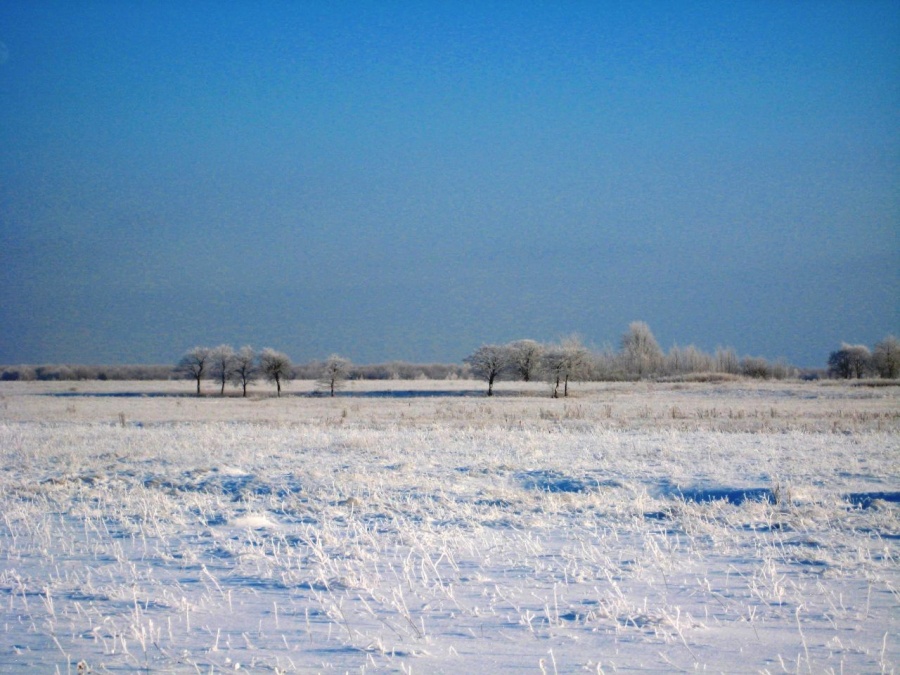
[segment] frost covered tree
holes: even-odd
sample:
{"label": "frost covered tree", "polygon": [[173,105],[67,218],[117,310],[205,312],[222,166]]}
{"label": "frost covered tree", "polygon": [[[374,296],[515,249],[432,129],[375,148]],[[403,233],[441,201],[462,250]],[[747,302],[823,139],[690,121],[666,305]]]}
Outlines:
{"label": "frost covered tree", "polygon": [[280,397],[282,382],[288,382],[292,376],[292,365],[288,356],[271,348],[264,348],[259,356],[259,365],[260,371],[267,381],[275,383],[277,394]]}
{"label": "frost covered tree", "polygon": [[740,374],[740,360],[733,348],[729,347],[726,348],[718,347],[714,355],[715,365],[715,371],[721,373],[736,374]]}
{"label": "frost covered tree", "polygon": [[599,381],[609,381],[622,379],[622,360],[611,345],[606,344],[598,351],[593,353],[590,358],[589,370],[592,377]]}
{"label": "frost covered tree", "polygon": [[201,396],[201,381],[207,372],[210,362],[210,358],[211,350],[206,347],[198,347],[191,349],[183,355],[176,367],[176,372],[181,376],[187,379],[193,379],[196,383],[196,392],[197,396]]}
{"label": "frost covered tree", "polygon": [[492,396],[494,382],[509,368],[509,352],[505,346],[497,345],[483,345],[463,360],[469,365],[473,374],[480,379],[485,380],[488,384],[487,396]]}
{"label": "frost covered tree", "polygon": [[258,369],[256,363],[256,355],[251,346],[244,346],[233,356],[233,366],[231,370],[231,382],[237,386],[241,386],[243,398],[247,396],[247,385],[256,380],[258,376]]}
{"label": "frost covered tree", "polygon": [[872,357],[870,350],[864,345],[851,345],[844,342],[840,349],[831,353],[828,360],[828,369],[830,374],[839,378],[850,379],[854,377],[858,379],[864,377],[870,369]]}
{"label": "frost covered tree", "polygon": [[663,362],[663,353],[646,322],[636,321],[630,324],[628,330],[622,337],[621,343],[623,358],[628,371],[641,377],[657,372]]}
{"label": "frost covered tree", "polygon": [[665,369],[668,374],[675,375],[679,375],[692,373],[709,372],[713,370],[714,366],[714,359],[693,345],[682,347],[675,345],[669,351],[665,358]]}
{"label": "frost covered tree", "polygon": [[223,344],[212,349],[209,356],[210,366],[210,376],[220,384],[220,395],[224,396],[226,383],[231,379],[234,366],[235,352],[231,346]]}
{"label": "frost covered tree", "polygon": [[880,376],[884,378],[895,379],[900,377],[900,340],[893,335],[889,335],[875,345],[872,356],[872,362],[873,366]]}
{"label": "frost covered tree", "polygon": [[757,379],[769,379],[772,375],[771,365],[769,364],[768,360],[762,357],[746,356],[740,360],[740,371],[742,375]]}
{"label": "frost covered tree", "polygon": [[573,336],[563,340],[561,344],[549,347],[545,352],[543,358],[543,369],[552,386],[552,398],[558,398],[560,385],[563,387],[563,396],[568,397],[569,380],[584,378],[590,365],[590,353],[581,343],[579,338]]}
{"label": "frost covered tree", "polygon": [[529,382],[536,376],[541,364],[544,347],[536,341],[528,339],[513,341],[507,347],[509,362],[509,369],[525,382]]}
{"label": "frost covered tree", "polygon": [[336,389],[340,388],[349,374],[351,363],[349,359],[340,356],[336,354],[332,354],[324,363],[318,381],[319,387],[329,390],[331,397],[334,397]]}
{"label": "frost covered tree", "polygon": [[542,369],[552,386],[552,397],[557,398],[559,389],[565,370],[565,354],[560,346],[552,345],[545,350],[542,359]]}

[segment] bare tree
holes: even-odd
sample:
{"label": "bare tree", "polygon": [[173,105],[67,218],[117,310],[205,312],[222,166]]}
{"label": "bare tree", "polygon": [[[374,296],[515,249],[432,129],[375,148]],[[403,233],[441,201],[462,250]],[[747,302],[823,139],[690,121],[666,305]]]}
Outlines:
{"label": "bare tree", "polygon": [[568,397],[568,386],[570,380],[584,377],[590,365],[590,353],[581,343],[576,335],[563,340],[561,344],[549,348],[544,352],[543,367],[552,385],[552,396],[556,399],[559,395],[559,386],[563,385],[563,396]]}
{"label": "bare tree", "polygon": [[889,335],[875,345],[872,357],[873,365],[881,377],[885,378],[894,379],[900,377],[900,340],[893,335]]}
{"label": "bare tree", "polygon": [[568,397],[568,386],[570,380],[577,380],[584,379],[589,368],[590,362],[590,352],[583,345],[579,337],[574,334],[568,338],[564,339],[562,344],[566,359],[567,368],[564,379],[564,396]]}
{"label": "bare tree", "polygon": [[763,357],[745,356],[740,361],[740,371],[742,375],[757,379],[770,379],[772,376],[772,371],[770,363]]}
{"label": "bare tree", "polygon": [[840,349],[830,354],[828,359],[829,373],[840,378],[862,378],[867,374],[871,366],[872,356],[868,348],[864,345],[851,345],[844,342]]}
{"label": "bare tree", "polygon": [[740,360],[733,348],[729,347],[726,348],[718,347],[714,355],[716,372],[732,374],[739,374],[741,369],[740,366]]}
{"label": "bare tree", "polygon": [[687,358],[684,349],[676,344],[672,346],[664,357],[663,362],[663,369],[666,375],[676,375],[688,372]]}
{"label": "bare tree", "polygon": [[781,357],[770,364],[770,374],[773,379],[781,380],[799,376],[799,369],[789,364],[785,358]]}
{"label": "bare tree", "polygon": [[543,354],[542,363],[542,368],[552,387],[552,398],[558,398],[558,391],[566,370],[566,356],[564,351],[560,345],[554,345],[547,348]]}
{"label": "bare tree", "polygon": [[662,364],[663,354],[648,325],[644,322],[636,321],[629,324],[629,330],[622,336],[622,353],[628,370],[640,377],[656,372]]}
{"label": "bare tree", "polygon": [[611,345],[607,344],[599,351],[595,352],[591,355],[589,367],[591,377],[597,380],[617,380],[622,379],[621,364],[622,360]]}
{"label": "bare tree", "polygon": [[269,348],[264,348],[259,356],[259,361],[260,371],[267,381],[276,383],[277,396],[280,396],[282,382],[287,382],[291,379],[292,373],[291,361],[287,355]]}
{"label": "bare tree", "polygon": [[223,344],[211,350],[209,356],[210,364],[209,368],[211,377],[221,384],[220,395],[224,395],[226,383],[231,379],[232,373],[234,366],[235,352],[231,346]]}
{"label": "bare tree", "polygon": [[318,382],[319,386],[330,391],[330,396],[334,397],[336,389],[340,388],[348,376],[351,364],[350,360],[342,357],[336,354],[332,354],[324,363],[322,369]]}
{"label": "bare tree", "polygon": [[201,396],[201,381],[206,373],[210,362],[210,356],[211,350],[206,347],[201,347],[197,346],[185,353],[176,366],[176,372],[187,379],[192,379],[196,381],[196,390],[197,396]]}
{"label": "bare tree", "polygon": [[231,373],[231,380],[237,386],[242,386],[243,397],[247,397],[247,386],[258,377],[258,370],[256,366],[256,355],[251,346],[244,346],[234,355]]}
{"label": "bare tree", "polygon": [[483,345],[469,356],[465,358],[464,362],[470,365],[473,374],[480,379],[487,381],[488,385],[488,396],[493,396],[493,386],[496,379],[501,376],[503,372],[507,370],[509,362],[509,354],[506,347],[499,345]]}
{"label": "bare tree", "polygon": [[531,381],[536,375],[540,367],[544,348],[541,344],[533,340],[527,339],[511,342],[507,347],[509,358],[509,368],[513,372],[525,382]]}
{"label": "bare tree", "polygon": [[680,347],[676,344],[669,351],[665,358],[665,369],[668,374],[673,375],[679,375],[692,373],[709,372],[713,370],[714,359],[691,344],[686,347]]}

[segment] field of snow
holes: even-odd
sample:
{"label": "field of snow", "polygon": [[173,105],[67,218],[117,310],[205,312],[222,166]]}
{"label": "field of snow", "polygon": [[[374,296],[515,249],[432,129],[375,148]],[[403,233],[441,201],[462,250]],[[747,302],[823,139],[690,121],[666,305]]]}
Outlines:
{"label": "field of snow", "polygon": [[900,387],[826,383],[576,384],[570,399],[550,400],[545,384],[503,383],[489,400],[480,382],[352,382],[337,399],[310,396],[314,383],[294,382],[280,400],[260,384],[249,398],[190,397],[191,382],[0,383],[0,673],[154,672],[369,673],[775,672],[810,673],[898,672],[900,664]]}

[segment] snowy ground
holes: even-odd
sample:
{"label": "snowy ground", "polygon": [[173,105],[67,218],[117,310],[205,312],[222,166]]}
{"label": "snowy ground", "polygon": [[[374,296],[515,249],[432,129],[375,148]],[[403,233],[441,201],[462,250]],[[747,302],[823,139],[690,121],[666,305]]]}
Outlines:
{"label": "snowy ground", "polygon": [[900,388],[788,383],[576,385],[574,399],[550,400],[543,385],[506,384],[489,400],[476,382],[355,383],[336,400],[307,396],[313,383],[293,383],[286,397],[275,399],[260,385],[252,399],[190,398],[190,383],[0,383],[0,673],[107,672],[402,672],[411,673],[716,672],[896,672],[900,666]]}

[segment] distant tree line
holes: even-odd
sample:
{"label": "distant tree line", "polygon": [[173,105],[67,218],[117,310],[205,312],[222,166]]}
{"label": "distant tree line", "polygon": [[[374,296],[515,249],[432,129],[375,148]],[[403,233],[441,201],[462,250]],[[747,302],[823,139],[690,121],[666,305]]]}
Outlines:
{"label": "distant tree line", "polygon": [[261,378],[275,385],[277,397],[281,395],[282,386],[294,378],[293,366],[288,356],[268,347],[257,353],[248,345],[236,351],[230,345],[221,345],[214,348],[197,346],[186,352],[175,367],[175,374],[196,382],[196,393],[199,397],[202,393],[201,384],[204,379],[213,379],[220,387],[220,395],[224,395],[227,383],[241,388],[242,396],[246,397],[248,385]]}
{"label": "distant tree line", "polygon": [[324,360],[294,365],[286,354],[267,348],[257,353],[248,345],[237,351],[225,344],[214,348],[196,347],[187,351],[172,371],[173,377],[194,380],[197,396],[202,394],[201,382],[212,379],[218,386],[220,395],[224,395],[227,383],[240,388],[243,396],[247,396],[247,385],[262,379],[276,386],[276,395],[280,396],[282,385],[296,379],[316,381],[320,392],[333,396],[347,380],[456,379],[469,376],[466,366],[447,364],[411,364],[403,362],[369,365],[355,365],[348,359],[334,353]]}
{"label": "distant tree line", "polygon": [[533,340],[524,339],[501,345],[482,345],[465,359],[474,376],[488,383],[488,396],[493,394],[494,383],[501,379],[527,381],[543,379],[549,382],[552,397],[568,396],[571,381],[622,381],[646,379],[704,379],[742,376],[769,379],[782,379],[799,376],[799,370],[783,361],[771,362],[761,357],[745,356],[741,358],[732,348],[718,348],[712,355],[692,346],[673,346],[667,353],[663,352],[646,322],[635,321],[621,337],[618,351],[608,347],[599,351],[591,351],[574,335],[555,344],[542,344]]}
{"label": "distant tree line", "polygon": [[[33,365],[23,364],[19,365],[0,365],[0,381],[79,381],[83,380],[118,381],[159,381],[181,379],[184,373],[169,364],[135,365],[75,365],[57,364]],[[398,361],[377,364],[350,364],[347,380],[425,380],[464,379],[469,377],[469,368],[462,364],[427,363],[422,364]],[[325,365],[325,361],[311,361],[306,363],[292,365],[292,380],[317,380]]]}
{"label": "distant tree line", "polygon": [[889,335],[875,345],[871,351],[866,345],[859,344],[855,345],[843,343],[839,349],[830,353],[828,360],[828,372],[831,377],[849,379],[857,379],[875,377],[894,379],[900,378],[900,341],[894,335]]}
{"label": "distant tree line", "polygon": [[68,381],[91,380],[109,381],[141,380],[145,381],[173,379],[174,375],[172,365],[62,365],[47,364],[43,365],[10,365],[0,366],[0,381]]}
{"label": "distant tree line", "polygon": [[[352,380],[445,380],[464,379],[468,377],[468,369],[465,365],[459,364],[429,363],[421,364],[398,361],[376,364],[350,364],[347,379]],[[294,366],[294,373],[295,379],[308,380],[317,380],[325,365],[325,361],[312,361],[304,364],[298,364]]]}
{"label": "distant tree line", "polygon": [[[622,381],[648,379],[704,380],[737,377],[781,379],[808,375],[781,360],[770,361],[762,357],[740,356],[731,347],[721,347],[709,354],[692,345],[674,346],[664,353],[646,322],[632,322],[615,348],[589,349],[575,336],[550,344],[524,339],[500,345],[482,345],[459,364],[391,362],[358,366],[340,355],[296,365],[284,354],[268,347],[258,352],[247,346],[237,350],[227,345],[189,349],[176,365],[26,365],[0,366],[0,381],[154,380],[189,378],[201,394],[203,380],[215,382],[221,396],[230,384],[245,396],[249,385],[262,379],[271,384],[279,396],[283,385],[295,379],[316,380],[320,391],[333,396],[346,380],[482,379],[487,383],[490,396],[499,380],[547,381],[552,397],[567,396],[572,381]],[[837,378],[900,378],[900,340],[890,335],[870,349],[866,346],[845,344],[829,355],[827,375]]]}

